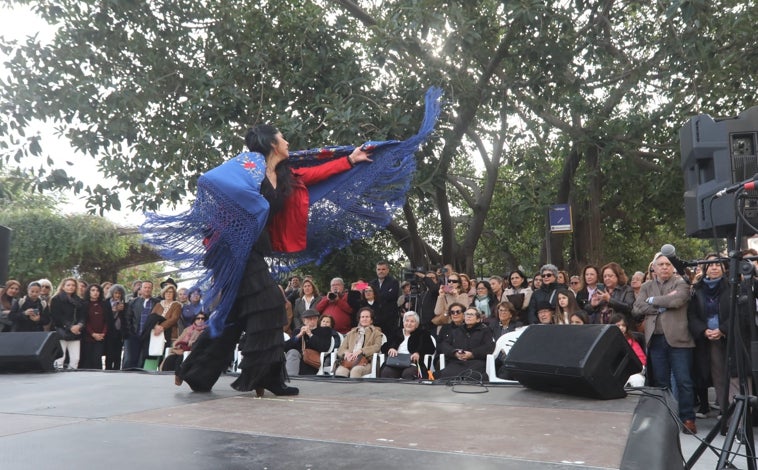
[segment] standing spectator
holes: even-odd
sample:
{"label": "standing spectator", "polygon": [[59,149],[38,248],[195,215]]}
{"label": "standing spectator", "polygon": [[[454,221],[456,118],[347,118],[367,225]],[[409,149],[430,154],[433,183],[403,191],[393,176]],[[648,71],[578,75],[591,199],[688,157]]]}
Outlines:
{"label": "standing spectator", "polygon": [[40,299],[44,301],[49,305],[50,300],[53,294],[52,282],[45,278],[36,281],[40,284]]}
{"label": "standing spectator", "polygon": [[598,287],[591,297],[588,306],[584,308],[590,315],[592,322],[598,324],[608,324],[611,316],[615,313],[620,313],[626,316],[627,325],[636,325],[632,318],[632,310],[635,299],[633,291],[627,284],[627,278],[625,272],[618,263],[612,262],[603,266],[601,270],[603,278],[603,287]]}
{"label": "standing spectator", "polygon": [[161,299],[152,297],[153,287],[153,282],[145,280],[140,283],[139,297],[134,298],[129,304],[126,312],[127,326],[124,348],[123,369],[140,368],[143,366],[147,351],[143,349],[141,338],[145,330],[148,318],[154,307]]}
{"label": "standing spectator", "polygon": [[31,282],[27,288],[27,295],[17,300],[14,304],[9,315],[12,325],[11,331],[16,332],[33,332],[44,331],[45,326],[49,326],[50,318],[47,302],[40,299],[41,287],[38,282]]}
{"label": "standing spectator", "polygon": [[285,290],[285,294],[288,300],[294,305],[295,301],[301,296],[302,281],[299,275],[295,275],[290,277],[288,284]]}
{"label": "standing spectator", "polygon": [[502,276],[494,275],[490,277],[488,281],[492,291],[496,299],[496,303],[500,302],[503,298],[504,290],[505,289],[504,282]]}
{"label": "standing spectator", "polygon": [[[714,262],[705,266],[705,275],[693,286],[693,295],[689,305],[688,318],[688,325],[695,342],[694,359],[695,365],[693,378],[699,401],[698,416],[704,418],[710,410],[708,398],[708,385],[712,381],[716,395],[716,402],[722,410],[726,410],[731,400],[725,393],[726,384],[730,374],[726,368],[727,346],[726,339],[729,329],[729,317],[731,302],[729,284],[724,275],[725,271],[723,263]],[[719,255],[713,253],[706,255],[705,260],[717,260]],[[739,385],[735,377],[734,384],[729,390],[738,389]]]}
{"label": "standing spectator", "polygon": [[644,281],[645,274],[640,271],[636,271],[633,275],[630,282],[630,286],[632,289],[636,299],[639,294],[641,286]]}
{"label": "standing spectator", "polygon": [[533,291],[529,286],[525,274],[519,269],[509,272],[509,287],[504,292],[505,299],[513,305],[517,312],[516,319],[523,324],[528,323],[528,317],[527,312]]}
{"label": "standing spectator", "polygon": [[109,301],[105,300],[103,294],[101,286],[93,283],[88,288],[84,303],[84,308],[86,315],[86,322],[85,333],[83,336],[81,358],[81,368],[86,369],[103,369],[102,358],[105,353],[105,339],[108,332],[108,318],[112,318],[111,306]]}
{"label": "standing spectator", "polygon": [[183,306],[188,305],[189,303],[189,291],[186,287],[182,287],[177,289],[177,301]]}
{"label": "standing spectator", "polygon": [[142,282],[141,280],[136,280],[134,281],[133,281],[131,290],[128,295],[125,302],[129,303],[134,299],[140,297]]}
{"label": "standing spectator", "polygon": [[535,291],[540,288],[541,288],[542,284],[542,278],[541,273],[536,273],[533,277],[531,283],[531,287],[533,291]]}
{"label": "standing spectator", "polygon": [[347,300],[344,281],[342,278],[336,277],[331,280],[329,293],[320,300],[316,306],[316,310],[323,315],[331,316],[335,322],[335,329],[339,332],[344,334],[350,331],[352,323],[352,309]]}
{"label": "standing spectator", "polygon": [[121,370],[121,359],[125,335],[127,328],[127,322],[126,315],[127,311],[125,299],[126,295],[125,287],[120,284],[113,284],[109,292],[108,301],[110,304],[111,316],[107,318],[108,331],[105,338],[105,370]]}
{"label": "standing spectator", "polygon": [[645,341],[652,371],[652,386],[672,388],[671,378],[672,374],[676,382],[676,392],[679,409],[679,417],[683,423],[685,431],[693,434],[697,433],[694,405],[693,384],[691,373],[693,358],[692,352],[695,345],[688,326],[687,312],[690,290],[687,284],[675,271],[669,259],[658,252],[653,261],[656,279],[648,281],[642,285],[639,296],[634,304],[634,315],[644,316]]}
{"label": "standing spectator", "polygon": [[561,287],[566,288],[566,285],[561,285],[556,282],[558,270],[556,266],[551,264],[545,264],[540,271],[540,277],[542,281],[541,287],[533,292],[530,302],[528,313],[528,320],[530,324],[537,323],[537,309],[538,303],[548,303],[551,307],[551,311],[554,310],[557,302],[556,295],[556,290]]}
{"label": "standing spectator", "polygon": [[[348,294],[348,302],[353,310],[358,313],[362,307],[370,307],[375,312],[379,311],[382,307],[382,303],[381,299],[377,298],[375,287],[362,281],[351,284],[351,290]],[[356,317],[354,324],[358,325],[358,318]]]}
{"label": "standing spectator", "polygon": [[110,290],[113,284],[113,283],[109,281],[105,281],[100,284],[100,285],[104,294],[106,300],[108,299],[110,294]]}
{"label": "standing spectator", "polygon": [[302,281],[301,288],[299,289],[300,295],[294,302],[293,311],[292,331],[299,331],[303,324],[302,319],[303,312],[310,309],[314,309],[321,299],[318,289],[312,279],[306,279]]}
{"label": "standing spectator", "polygon": [[597,267],[593,265],[586,265],[583,270],[582,277],[584,286],[576,295],[579,306],[587,311],[588,315],[592,313],[589,304],[591,298],[600,285],[598,284],[599,278],[599,272]]}
{"label": "standing spectator", "polygon": [[186,327],[194,325],[198,314],[203,313],[202,293],[199,287],[193,287],[188,292],[188,303],[184,304],[182,308],[182,312],[180,322],[180,326],[182,330]]}
{"label": "standing spectator", "polygon": [[574,293],[575,297],[582,288],[583,288],[583,284],[579,275],[572,275],[570,278],[569,286],[570,290]]}
{"label": "standing spectator", "polygon": [[80,340],[86,324],[86,313],[83,307],[83,301],[77,296],[78,282],[75,278],[69,277],[62,280],[55,295],[50,302],[50,312],[53,325],[60,338],[60,342],[64,355],[56,360],[54,364],[57,369],[62,369],[67,354],[70,369],[77,369],[80,361]]}
{"label": "standing spectator", "polygon": [[[178,336],[178,323],[181,316],[182,308],[181,304],[176,299],[177,287],[167,282],[161,290],[161,296],[163,300],[154,305],[151,313],[157,316],[156,323],[152,326],[153,334],[164,334],[167,345],[170,345]],[[147,348],[149,343],[149,336],[146,335],[148,342],[143,344],[143,348]]]}
{"label": "standing spectator", "polygon": [[82,280],[78,280],[77,283],[77,295],[78,295],[80,299],[85,299],[87,296],[87,292],[89,285],[86,281]]}
{"label": "standing spectator", "polygon": [[15,280],[8,280],[0,296],[0,333],[11,331],[12,323],[9,316],[11,309],[19,294],[21,289],[21,284]]}
{"label": "standing spectator", "polygon": [[[374,313],[370,307],[363,307],[359,313],[359,325],[348,332],[337,353],[338,363],[340,364],[336,370],[335,376],[355,378],[359,378],[370,373],[372,368],[373,355],[379,352],[382,344],[383,336],[382,331],[373,325],[373,319]],[[348,367],[347,364],[352,364],[362,358],[365,359],[364,364],[358,364]]]}
{"label": "standing spectator", "polygon": [[[457,303],[467,306],[470,303],[468,294],[460,291],[460,280],[457,273],[448,273],[447,284],[443,284],[439,289],[439,293],[434,311],[435,315],[431,322],[438,327],[449,323],[451,319],[447,312],[452,304]],[[439,336],[439,329],[437,333]]]}
{"label": "standing spectator", "polygon": [[470,305],[478,308],[481,313],[484,322],[489,323],[489,319],[494,318],[496,314],[496,307],[499,302],[499,298],[495,292],[493,290],[488,281],[478,281],[476,284],[476,295]]}
{"label": "standing spectator", "polygon": [[374,309],[375,313],[375,325],[382,329],[388,337],[396,332],[398,327],[399,319],[397,305],[397,300],[400,295],[400,288],[399,281],[390,274],[390,270],[389,261],[383,260],[376,263],[376,270],[377,278],[368,283],[374,290],[374,294],[379,303],[379,307]]}

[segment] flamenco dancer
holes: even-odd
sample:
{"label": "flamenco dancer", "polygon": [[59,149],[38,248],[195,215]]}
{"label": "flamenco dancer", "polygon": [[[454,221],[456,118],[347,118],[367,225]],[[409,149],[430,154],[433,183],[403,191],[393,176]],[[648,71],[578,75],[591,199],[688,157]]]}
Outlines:
{"label": "flamenco dancer", "polygon": [[235,348],[243,332],[241,374],[231,385],[238,391],[255,391],[260,397],[265,388],[276,395],[298,395],[299,389],[286,385],[282,331],[286,321],[284,298],[276,281],[303,264],[322,261],[326,255],[359,239],[367,237],[389,224],[394,211],[402,206],[415,169],[414,153],[432,131],[440,110],[441,89],[432,88],[427,92],[425,117],[418,134],[404,141],[369,142],[360,147],[345,146],[290,152],[284,136],[272,126],[261,123],[248,131],[244,141],[250,152],[244,152],[199,177],[196,199],[189,211],[173,216],[148,215],[142,231],[146,241],[156,247],[165,259],[189,264],[185,271],[204,270],[197,287],[205,288],[211,314],[209,326],[199,339],[175,376],[176,385],[186,382],[194,391],[209,392],[231,362]]}

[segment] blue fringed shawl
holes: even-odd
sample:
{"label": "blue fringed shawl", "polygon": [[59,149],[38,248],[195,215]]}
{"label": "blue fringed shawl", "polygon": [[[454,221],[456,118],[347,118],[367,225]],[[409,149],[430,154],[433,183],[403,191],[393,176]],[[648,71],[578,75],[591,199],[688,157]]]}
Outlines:
{"label": "blue fringed shawl", "polygon": [[[259,153],[244,152],[204,174],[199,180],[196,200],[187,212],[171,216],[148,214],[141,228],[145,241],[155,247],[164,259],[182,264],[184,272],[203,271],[196,285],[205,291],[206,311],[212,311],[209,324],[212,335],[217,336],[222,330],[235,299],[251,248],[265,228],[269,207],[267,202],[260,192],[260,185],[265,175],[265,158]],[[418,134],[404,141],[367,142],[364,147],[371,150],[372,164],[358,164],[352,169],[309,187],[310,204],[306,249],[296,253],[273,252],[270,262],[272,274],[280,278],[300,266],[314,262],[319,263],[330,253],[360,239],[368,237],[389,224],[395,211],[402,207],[415,170],[415,152],[432,131],[440,111],[441,89],[432,87],[427,91],[425,117]],[[354,146],[315,149],[290,153],[290,164],[294,167],[315,165],[351,153]]]}

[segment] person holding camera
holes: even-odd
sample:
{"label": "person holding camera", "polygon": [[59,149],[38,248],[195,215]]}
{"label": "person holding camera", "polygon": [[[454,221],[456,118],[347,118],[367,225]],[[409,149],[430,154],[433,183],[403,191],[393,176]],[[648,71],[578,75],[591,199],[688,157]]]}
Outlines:
{"label": "person holding camera", "polygon": [[321,314],[330,316],[334,318],[335,324],[334,329],[341,333],[345,334],[350,331],[352,324],[352,314],[353,310],[348,301],[348,297],[345,291],[345,284],[342,278],[336,277],[330,281],[330,290],[326,296],[322,297],[316,306],[316,310]]}
{"label": "person holding camera", "polygon": [[432,324],[438,327],[450,323],[450,318],[448,315],[449,306],[455,303],[459,303],[463,305],[470,305],[470,300],[467,292],[462,292],[461,287],[461,281],[457,273],[450,272],[445,283],[439,287],[439,292],[434,311],[435,315],[432,319]]}
{"label": "person holding camera", "polygon": [[12,323],[11,331],[16,332],[35,332],[44,331],[44,327],[50,324],[50,317],[46,302],[40,298],[41,290],[41,285],[37,282],[31,282],[27,287],[27,295],[15,301],[9,314],[9,318]]}

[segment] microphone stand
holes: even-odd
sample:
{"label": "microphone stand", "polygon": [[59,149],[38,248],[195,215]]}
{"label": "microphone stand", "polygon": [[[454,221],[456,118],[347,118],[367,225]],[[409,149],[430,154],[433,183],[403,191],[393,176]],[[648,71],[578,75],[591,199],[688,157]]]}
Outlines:
{"label": "microphone stand", "polygon": [[[734,239],[728,239],[730,297],[731,301],[729,310],[725,376],[725,392],[724,396],[728,397],[732,365],[736,367],[739,383],[739,392],[726,410],[721,409],[721,417],[686,463],[685,468],[690,470],[707,448],[720,457],[716,469],[734,468],[728,459],[732,454],[735,439],[740,435],[740,443],[745,445],[745,456],[748,470],[756,470],[756,457],[752,423],[752,409],[758,405],[758,399],[750,393],[747,365],[749,361],[745,345],[750,343],[754,337],[755,321],[755,298],[753,290],[753,274],[755,270],[751,262],[742,256],[740,248],[743,232],[743,222],[741,217],[737,217]],[[726,436],[720,452],[714,449],[711,444],[716,435],[725,430]],[[742,341],[744,332],[748,335],[748,343]],[[740,188],[737,197],[741,197],[744,190]],[[741,331],[743,325],[747,325],[746,331]]]}

